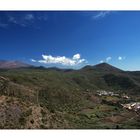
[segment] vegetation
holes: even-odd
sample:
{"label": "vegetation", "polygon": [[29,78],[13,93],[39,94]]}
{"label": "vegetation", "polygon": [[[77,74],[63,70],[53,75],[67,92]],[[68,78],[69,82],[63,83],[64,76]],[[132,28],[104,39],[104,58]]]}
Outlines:
{"label": "vegetation", "polygon": [[[140,101],[140,76],[139,72],[125,72],[107,64],[101,64],[94,66],[87,66],[79,70],[63,70],[55,68],[48,69],[41,67],[36,68],[34,67],[19,68],[15,69],[0,70],[0,128],[15,128],[13,129],[22,128],[20,129],[26,128],[31,129],[38,128],[42,129],[61,128],[77,128],[81,129],[83,128],[90,129],[88,128],[97,129],[113,129],[140,128],[139,115],[133,111],[129,111],[123,108],[122,108],[121,104],[127,103],[131,101]],[[102,90],[111,91],[120,95],[118,96],[100,96],[97,94],[97,90]],[[122,98],[123,93],[131,97],[131,99],[126,99]]]}

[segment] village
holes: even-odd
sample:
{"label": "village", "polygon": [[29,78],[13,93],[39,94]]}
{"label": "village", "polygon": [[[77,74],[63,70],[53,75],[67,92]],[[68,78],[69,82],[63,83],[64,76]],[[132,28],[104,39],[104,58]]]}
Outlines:
{"label": "village", "polygon": [[[117,93],[112,92],[112,91],[98,90],[97,91],[97,95],[100,96],[111,96],[118,97],[128,100],[126,99],[131,99],[129,96],[124,93],[125,94],[120,95]],[[132,102],[125,104],[121,104],[122,107],[129,110],[133,111],[138,112],[140,111],[140,102]]]}
{"label": "village", "polygon": [[115,94],[114,92],[110,91],[101,90],[97,90],[97,95],[102,96],[119,96],[119,94]]}

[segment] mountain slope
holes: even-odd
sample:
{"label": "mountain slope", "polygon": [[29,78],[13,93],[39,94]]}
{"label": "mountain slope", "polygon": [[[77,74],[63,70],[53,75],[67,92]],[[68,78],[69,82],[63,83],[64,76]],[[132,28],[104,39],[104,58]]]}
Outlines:
{"label": "mountain slope", "polygon": [[26,67],[30,67],[31,65],[18,61],[12,61],[0,60],[0,69],[8,69],[17,68]]}
{"label": "mountain slope", "polygon": [[82,68],[82,70],[83,70],[87,71],[85,70],[89,71],[87,70],[93,70],[101,72],[109,72],[113,73],[111,72],[120,73],[124,71],[122,70],[117,68],[109,64],[105,63],[100,63],[102,64],[99,64],[92,66],[89,65]]}
{"label": "mountain slope", "polygon": [[[0,128],[67,128],[96,128],[100,129],[107,128],[140,128],[139,121],[139,116],[134,112],[130,112],[122,108],[120,104],[124,103],[128,103],[130,101],[140,101],[140,94],[139,96],[140,89],[139,82],[138,78],[139,72],[135,73],[127,72],[120,70],[110,65],[106,64],[101,64],[94,66],[87,66],[79,70],[66,70],[54,68],[31,67],[3,70],[0,71],[0,110],[2,115],[0,115]],[[119,96],[115,96],[104,97],[97,95],[97,91],[103,91],[101,90],[110,91],[119,94]],[[130,99],[122,99],[123,93],[132,98]]]}

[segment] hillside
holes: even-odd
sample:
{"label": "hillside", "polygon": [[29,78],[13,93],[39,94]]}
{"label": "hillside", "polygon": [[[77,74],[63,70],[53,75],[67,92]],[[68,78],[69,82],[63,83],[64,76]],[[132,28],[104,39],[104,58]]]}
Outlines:
{"label": "hillside", "polygon": [[[1,110],[0,119],[0,128],[41,128],[45,129],[52,128],[84,128],[105,129],[110,128],[114,129],[119,128],[125,129],[132,128],[140,128],[139,117],[139,111],[132,111],[125,109],[120,105],[125,104],[132,102],[140,102],[140,77],[139,72],[133,72],[123,71],[108,64],[104,63],[99,65],[91,66],[86,66],[81,69],[77,70],[66,70],[55,68],[33,67],[23,67],[23,65],[17,68],[12,66],[4,70],[2,68],[0,71],[0,112]],[[101,93],[106,93],[109,95],[104,95],[100,96]],[[129,97],[127,100],[124,96]]]}
{"label": "hillside", "polygon": [[121,70],[109,64],[105,63],[100,63],[102,64],[99,64],[92,66],[89,65],[82,68],[84,70],[94,70],[102,72],[118,72],[116,73],[121,72],[123,72],[123,70]]}
{"label": "hillside", "polygon": [[0,69],[6,69],[19,68],[26,67],[30,67],[31,65],[18,61],[12,61],[0,60]]}

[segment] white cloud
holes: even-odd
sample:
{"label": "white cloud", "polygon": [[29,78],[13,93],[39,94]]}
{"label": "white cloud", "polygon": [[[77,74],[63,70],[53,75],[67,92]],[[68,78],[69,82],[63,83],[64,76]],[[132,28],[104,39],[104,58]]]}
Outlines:
{"label": "white cloud", "polygon": [[31,59],[32,62],[37,62],[45,64],[59,64],[67,66],[73,66],[84,63],[85,62],[87,61],[84,59],[80,59],[80,54],[74,54],[72,58],[68,58],[64,56],[58,56],[46,55],[42,55],[43,60],[42,58],[42,60],[37,60]]}
{"label": "white cloud", "polygon": [[75,54],[73,57],[73,59],[80,59],[81,55],[80,57],[80,54]]}
{"label": "white cloud", "polygon": [[30,59],[30,61],[35,62],[37,61],[34,59]]}
{"label": "white cloud", "polygon": [[118,60],[122,60],[122,57],[120,56],[119,55]]}
{"label": "white cloud", "polygon": [[108,63],[112,58],[111,57],[107,57],[106,60]]}
{"label": "white cloud", "polygon": [[32,14],[26,14],[24,18],[24,20],[33,20],[34,19],[34,15]]}
{"label": "white cloud", "polygon": [[8,21],[11,23],[17,24],[18,23],[15,17],[13,16],[8,16]]}
{"label": "white cloud", "polygon": [[83,63],[83,62],[87,63],[88,62],[84,59],[81,59],[77,61],[77,64]]}
{"label": "white cloud", "polygon": [[103,59],[102,61],[101,59],[100,63],[104,63]]}
{"label": "white cloud", "polygon": [[[4,16],[5,16],[4,19],[5,17],[5,21],[0,21],[0,27],[4,28],[12,25],[11,24],[15,25],[14,24],[22,27],[26,27],[28,26],[35,25],[36,21],[35,23],[36,19],[38,21],[42,21],[46,22],[48,20],[48,16],[46,12],[44,13],[45,12],[41,13],[37,13],[36,11],[36,13],[30,12],[26,13],[22,12],[24,13],[7,12]],[[33,26],[31,27],[36,28],[37,28],[39,27]]]}
{"label": "white cloud", "polygon": [[31,25],[35,19],[33,14],[26,14],[19,16],[15,16],[17,15],[10,14],[9,16],[8,14],[8,19],[9,23],[11,23],[19,25],[25,27]]}
{"label": "white cloud", "polygon": [[103,18],[109,14],[110,14],[110,11],[102,11],[100,12],[99,12],[95,15],[92,17],[95,19]]}
{"label": "white cloud", "polygon": [[125,57],[120,56],[119,55],[118,60],[120,60],[120,61],[125,59]]}

